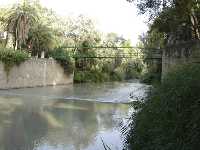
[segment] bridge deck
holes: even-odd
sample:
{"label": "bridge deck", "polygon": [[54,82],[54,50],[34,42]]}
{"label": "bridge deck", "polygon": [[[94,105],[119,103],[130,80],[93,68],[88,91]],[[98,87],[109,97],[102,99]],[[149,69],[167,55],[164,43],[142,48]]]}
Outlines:
{"label": "bridge deck", "polygon": [[[102,53],[104,54],[99,54],[97,53],[96,56],[79,55],[73,55],[70,57],[79,59],[83,58],[87,59],[109,59],[122,58],[145,59],[161,59],[162,57],[162,49],[152,48],[134,47],[108,47],[100,46],[98,47],[65,47],[63,48],[73,49],[74,52],[78,50],[79,49],[85,48],[86,49],[92,49],[96,50],[96,52]],[[113,52],[117,52],[118,50],[122,50],[126,49],[130,50],[130,53],[124,52],[117,53],[111,54],[105,54],[105,50],[107,49],[111,50],[112,48]],[[146,57],[144,53],[141,52],[143,51],[147,51],[151,53],[151,56]],[[100,51],[102,50],[103,52]]]}

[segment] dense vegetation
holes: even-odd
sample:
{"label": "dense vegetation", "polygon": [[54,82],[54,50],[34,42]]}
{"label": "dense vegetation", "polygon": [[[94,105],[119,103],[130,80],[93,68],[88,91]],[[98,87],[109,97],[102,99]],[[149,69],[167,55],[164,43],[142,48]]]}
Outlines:
{"label": "dense vegetation", "polygon": [[[199,149],[200,145],[200,127],[200,118],[199,113],[200,107],[199,102],[200,96],[199,92],[200,84],[200,64],[189,64],[175,68],[168,73],[163,79],[162,83],[157,83],[160,79],[161,67],[161,63],[158,61],[153,61],[146,59],[147,68],[148,70],[143,77],[143,81],[151,83],[156,83],[149,93],[146,99],[136,107],[137,111],[132,115],[132,119],[127,136],[125,149],[144,150],[190,150]],[[140,37],[141,43],[145,49],[144,51],[146,58],[152,55],[152,51],[147,48],[154,47],[159,49],[165,48],[170,45],[174,45],[193,40],[198,41],[200,40],[200,2],[197,0],[127,0],[130,2],[134,2],[137,6],[140,14],[144,14],[149,15],[149,31]]]}
{"label": "dense vegetation", "polygon": [[12,66],[17,65],[18,65],[29,58],[29,56],[27,52],[25,51],[15,51],[12,49],[0,49],[0,61],[4,63],[4,68],[7,73],[9,73],[9,72],[12,67]]}
{"label": "dense vegetation", "polygon": [[128,135],[127,141],[128,149],[143,150],[190,150],[199,149],[200,145],[200,116],[198,115],[200,112],[200,104],[199,106],[200,95],[199,91],[200,85],[200,65],[189,64],[189,65],[182,66],[171,71],[164,79],[162,84],[154,88],[149,94],[148,98],[143,105],[133,117],[133,121],[131,125],[131,129]]}
{"label": "dense vegetation", "polygon": [[[75,82],[93,82],[114,81],[119,81],[128,79],[139,78],[143,70],[144,65],[142,60],[138,60],[135,58],[125,58],[117,57],[122,53],[129,53],[130,57],[133,52],[135,51],[132,49],[127,49],[105,48],[96,48],[98,49],[90,48],[89,45],[85,42],[83,42],[83,44],[81,48],[77,50],[74,56],[75,58],[75,74],[74,78]],[[104,56],[108,56],[110,55],[114,57],[116,58],[89,58],[92,57],[97,57],[102,55]],[[86,58],[82,57],[86,56]]]}
{"label": "dense vegetation", "polygon": [[96,66],[89,69],[88,70],[76,71],[75,72],[74,80],[77,82],[96,82],[115,81],[119,81],[133,79],[139,79],[142,71],[141,68],[143,67],[143,63],[141,62],[134,61],[130,62],[125,62],[116,67],[113,67],[115,62],[101,62],[103,61],[99,62],[98,63]]}
{"label": "dense vegetation", "polygon": [[[91,19],[81,15],[75,18],[66,17],[66,18],[58,16],[55,12],[41,6],[38,0],[25,0],[11,7],[0,8],[0,31],[6,34],[6,38],[0,40],[0,61],[5,64],[5,69],[8,73],[12,65],[19,64],[27,59],[29,55],[36,58],[40,57],[53,58],[59,62],[64,68],[66,72],[74,73],[74,82],[93,82],[116,81],[142,77],[143,82],[150,83],[157,83],[145,101],[141,103],[137,111],[133,116],[133,120],[127,138],[126,145],[128,149],[143,150],[191,150],[200,148],[199,133],[200,119],[198,115],[200,109],[199,104],[200,95],[198,90],[200,87],[200,66],[192,64],[180,67],[173,70],[165,77],[162,84],[158,83],[161,80],[161,64],[160,60],[151,60],[147,59],[154,54],[151,48],[154,48],[154,52],[171,45],[190,40],[200,40],[200,2],[197,0],[126,0],[136,4],[140,14],[145,14],[149,15],[149,31],[140,36],[141,41],[138,45],[144,49],[138,52],[146,54],[143,62],[143,60],[132,57],[137,49],[118,48],[121,47],[131,47],[130,40],[126,39],[114,33],[103,34],[97,30],[94,23]],[[124,53],[131,57],[124,58],[120,57]],[[100,56],[113,56],[109,59]]]}
{"label": "dense vegetation", "polygon": [[69,52],[64,49],[61,47],[59,48],[57,48],[52,51],[51,50],[48,54],[48,56],[53,58],[54,59],[63,67],[65,72],[68,73],[73,73],[74,68],[74,64],[72,58],[70,56]]}
{"label": "dense vegetation", "polygon": [[[200,4],[199,0],[127,0],[127,1],[135,3],[138,9],[138,13],[141,15],[145,15],[149,17],[148,24],[149,24],[149,28],[148,32],[140,36],[141,43],[145,49],[144,53],[146,54],[146,58],[152,56],[152,52],[149,48],[154,47],[152,48],[162,49],[168,46],[187,41],[196,40],[200,41]],[[146,59],[147,68],[148,70],[144,78],[144,82],[155,82],[152,80],[160,80],[161,68],[161,63],[158,61],[150,60]]]}
{"label": "dense vegetation", "polygon": [[149,20],[151,24],[151,28],[150,32],[152,33],[155,32],[162,33],[166,43],[168,42],[172,43],[177,41],[178,40],[179,42],[183,40],[200,39],[199,23],[200,14],[199,16],[200,9],[200,5],[199,7],[200,2],[197,0],[141,0],[143,1],[137,0],[127,0],[130,1],[134,1],[139,9],[139,13],[142,14],[148,14],[149,16]]}
{"label": "dense vegetation", "polygon": [[[74,72],[74,82],[92,82],[115,81],[115,80],[120,81],[125,79],[138,78],[143,70],[143,62],[134,58],[120,58],[121,53],[126,53],[131,56],[136,50],[123,48],[115,48],[118,47],[130,47],[131,45],[130,40],[124,38],[114,33],[103,34],[97,30],[94,23],[91,19],[81,15],[75,18],[67,17],[61,17],[51,10],[41,6],[39,0],[24,0],[10,7],[6,7],[0,8],[0,31],[6,33],[6,38],[0,40],[0,47],[2,47],[16,50],[16,53],[24,49],[33,57],[38,57],[36,58],[44,57],[48,58],[51,57],[57,60],[64,68],[66,72]],[[90,58],[99,56],[111,56],[117,58],[103,58]],[[95,47],[105,47],[103,48],[93,48]],[[112,48],[106,48],[108,47],[114,47]]]}

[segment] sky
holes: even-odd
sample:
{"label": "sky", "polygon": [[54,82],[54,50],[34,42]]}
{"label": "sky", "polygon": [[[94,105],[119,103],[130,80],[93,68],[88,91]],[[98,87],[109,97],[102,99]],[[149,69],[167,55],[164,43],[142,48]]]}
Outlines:
{"label": "sky", "polygon": [[[105,33],[114,32],[118,34],[120,36],[122,36],[127,39],[131,39],[132,45],[136,45],[138,41],[138,36],[147,31],[148,27],[147,28],[147,24],[143,23],[146,21],[144,16],[138,16],[136,7],[131,3],[129,3],[125,0],[40,0],[41,4],[46,7],[52,9],[62,16],[72,16],[70,15],[77,16],[81,14],[82,14],[94,20],[96,24],[97,29]],[[0,0],[0,6],[14,3],[21,0]]]}

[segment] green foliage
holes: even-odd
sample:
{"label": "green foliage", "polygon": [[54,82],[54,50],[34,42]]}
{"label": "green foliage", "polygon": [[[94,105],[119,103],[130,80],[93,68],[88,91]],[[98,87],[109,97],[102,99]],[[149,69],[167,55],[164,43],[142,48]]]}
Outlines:
{"label": "green foliage", "polygon": [[4,39],[0,39],[0,48],[3,48],[5,46],[6,40]]}
{"label": "green foliage", "polygon": [[173,40],[183,40],[200,39],[200,30],[199,26],[200,12],[200,2],[197,0],[127,0],[130,1],[136,1],[136,4],[140,13],[143,14],[148,14],[151,20],[154,20],[150,23],[152,23],[152,27],[162,33],[165,33],[166,37],[169,41],[169,39],[174,38]]}
{"label": "green foliage", "polygon": [[20,65],[21,62],[23,62],[28,59],[28,53],[24,51],[16,51],[9,49],[1,49],[0,52],[0,61],[3,62],[5,71],[8,73],[9,73],[10,69],[15,65]]}
{"label": "green foliage", "polygon": [[[77,48],[74,55],[75,59],[75,67],[76,65],[75,74],[75,82],[85,82],[90,81],[88,82],[110,81],[119,81],[129,79],[138,78],[140,75],[143,69],[143,63],[142,61],[135,58],[130,58],[131,59],[123,58],[120,56],[124,53],[133,57],[133,54],[134,56],[136,50],[131,49],[131,50],[123,48],[116,48],[116,46],[130,46],[130,41],[126,40],[122,37],[117,36],[117,34],[111,33],[109,34],[108,34],[106,39],[104,39],[103,44],[106,46],[115,46],[111,48],[90,48],[94,46],[93,43],[92,44],[90,40],[85,40],[83,41],[78,49]],[[100,57],[102,56],[114,56],[115,58],[97,58],[95,57]],[[93,77],[90,76],[91,73],[95,73]],[[88,81],[88,77],[89,75],[89,79]]]}
{"label": "green foliage", "polygon": [[[40,5],[39,1],[35,0],[31,0],[31,1],[20,2],[10,8],[10,7],[1,8],[0,11],[0,26],[2,26],[3,31],[7,31],[12,37],[7,37],[7,39],[5,45],[9,40],[12,44],[10,46],[14,45],[14,49],[24,49],[22,48],[28,49],[32,52],[32,56],[36,56],[40,55],[42,51],[46,52],[53,49],[62,43],[61,40],[63,40],[64,34],[65,32],[63,28],[63,25],[60,19],[53,11],[43,7]],[[62,28],[58,27],[62,26]]]}
{"label": "green foliage", "polygon": [[84,58],[82,58],[78,60],[79,64],[81,61],[81,64],[85,64],[83,68],[83,66],[80,67],[82,68],[76,67],[75,72],[75,82],[94,82],[115,81],[119,81],[133,79],[138,78],[140,77],[144,66],[143,67],[142,61],[134,60],[136,61],[129,61],[121,63],[117,65],[116,66],[115,60],[109,60],[111,61],[105,60],[95,60],[95,63],[91,63],[90,59],[86,58],[88,59],[84,61]]}
{"label": "green foliage", "polygon": [[78,57],[76,58],[83,57],[96,57],[96,55],[95,51],[82,49],[80,50],[74,54],[74,57]]}
{"label": "green foliage", "polygon": [[95,67],[97,60],[92,58],[95,57],[96,57],[96,51],[95,53],[94,49],[90,49],[90,48],[92,45],[91,41],[85,40],[82,42],[81,43],[81,47],[75,51],[74,58],[75,56],[75,65],[78,71],[79,70],[86,70],[88,71]]}
{"label": "green foliage", "polygon": [[161,59],[150,59],[148,58],[152,58],[156,57],[155,54],[159,53],[161,54],[160,49],[163,49],[166,43],[165,44],[164,34],[156,29],[153,29],[153,28],[145,34],[140,37],[141,43],[143,48],[144,47],[143,51],[144,57],[144,61],[146,65],[146,71],[142,76],[142,81],[150,84],[154,82],[159,82],[162,70],[162,66]]}
{"label": "green foliage", "polygon": [[142,109],[139,109],[136,114],[133,115],[133,120],[130,126],[130,130],[127,136],[127,145],[126,149],[143,150],[192,150],[199,149],[200,145],[200,104],[199,106],[200,98],[200,64],[190,64],[184,66],[178,67],[167,74],[164,79],[162,84],[154,88],[149,94],[149,96],[142,107]]}
{"label": "green foliage", "polygon": [[53,29],[49,28],[49,27],[42,24],[36,24],[30,29],[29,36],[27,42],[28,43],[29,43],[30,48],[32,52],[32,56],[34,56],[40,54],[42,51],[47,52],[51,50],[55,47],[55,40],[54,33]]}
{"label": "green foliage", "polygon": [[58,48],[54,50],[49,52],[49,56],[53,58],[61,64],[61,67],[62,65],[66,73],[72,73],[74,69],[74,65],[73,61],[70,56],[68,51],[63,48]]}
{"label": "green foliage", "polygon": [[[82,15],[81,15],[76,18],[66,18],[68,19],[64,21],[65,35],[67,35],[65,38],[65,44],[67,45],[81,47],[83,46],[83,43],[87,44],[89,46],[96,46],[100,43],[101,39],[101,35],[99,31],[97,30],[93,21],[93,20]],[[89,43],[85,43],[86,41]]]}
{"label": "green foliage", "polygon": [[141,75],[144,68],[144,65],[142,60],[136,59],[134,60],[130,60],[122,67],[124,67],[125,75],[125,79],[129,79],[140,78]]}
{"label": "green foliage", "polygon": [[35,8],[28,3],[24,2],[24,3],[16,5],[13,5],[12,8],[8,8],[1,10],[0,11],[4,11],[3,12],[0,17],[2,18],[0,21],[1,24],[4,28],[4,30],[13,35],[14,43],[13,41],[14,49],[21,49],[24,44],[25,44],[27,39],[28,39],[28,35],[30,27],[36,22],[37,22],[38,16],[37,12],[36,12]]}
{"label": "green foliage", "polygon": [[105,82],[110,80],[109,77],[109,75],[105,73],[103,73],[98,70],[92,70],[90,71],[75,71],[74,76],[74,82],[78,83],[89,82]]}
{"label": "green foliage", "polygon": [[117,68],[113,71],[110,73],[110,80],[113,81],[122,81],[125,77],[124,70],[123,72],[122,68],[119,67]]}
{"label": "green foliage", "polygon": [[121,81],[127,79],[132,79],[139,78],[140,74],[141,73],[136,71],[138,70],[134,67],[130,66],[125,66],[128,64],[121,65],[123,66],[118,66],[117,68],[113,68],[113,64],[108,63],[104,63],[102,67],[93,69],[81,70],[75,70],[74,79],[74,81],[78,83],[83,82],[98,82],[115,81]]}
{"label": "green foliage", "polygon": [[141,82],[149,84],[153,84],[153,85],[161,82],[162,68],[162,66],[160,62],[153,62],[149,63],[149,61],[147,67],[144,72],[143,71],[141,75],[140,73],[140,76]]}
{"label": "green foliage", "polygon": [[62,48],[56,48],[58,49],[53,50],[49,53],[50,54],[48,55],[56,60],[65,62],[66,61],[70,61],[70,57],[68,52]]}
{"label": "green foliage", "polygon": [[154,71],[148,70],[148,71],[142,74],[140,78],[141,80],[141,82],[148,84],[155,85],[160,83],[161,81],[161,73],[156,72]]}

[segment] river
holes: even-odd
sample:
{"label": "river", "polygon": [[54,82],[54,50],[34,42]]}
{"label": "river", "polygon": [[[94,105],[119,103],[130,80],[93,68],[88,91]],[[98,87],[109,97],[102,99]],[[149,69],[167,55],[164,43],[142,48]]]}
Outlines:
{"label": "river", "polygon": [[109,146],[112,150],[122,150],[123,146],[123,137],[121,134],[121,130],[122,126],[126,125],[131,113],[134,110],[128,105],[130,93],[140,97],[144,95],[146,86],[136,81],[130,82],[120,82],[96,84],[89,83],[64,86],[44,87],[18,89],[6,90],[0,90],[0,150],[104,150],[105,145]]}

